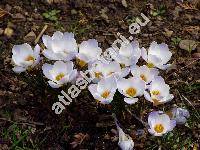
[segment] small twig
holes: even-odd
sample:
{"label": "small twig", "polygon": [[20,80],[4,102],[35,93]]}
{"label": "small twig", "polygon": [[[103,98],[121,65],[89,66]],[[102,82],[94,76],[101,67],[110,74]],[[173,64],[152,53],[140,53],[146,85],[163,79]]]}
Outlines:
{"label": "small twig", "polygon": [[34,43],[37,44],[41,37],[48,27],[48,25],[45,25],[42,30],[38,36],[35,40]]}
{"label": "small twig", "polygon": [[4,104],[0,106],[0,110],[1,109],[7,105],[5,104]]}
{"label": "small twig", "polygon": [[184,69],[194,63],[198,61],[200,58],[199,58],[197,59],[196,59],[190,63],[184,66],[179,69],[177,69],[172,73],[169,75],[168,76],[166,79],[167,80],[170,76],[174,74],[178,71],[180,71]]}
{"label": "small twig", "polygon": [[5,118],[0,118],[0,120],[7,121],[13,123],[24,125],[34,126],[39,125],[40,126],[44,126],[45,124],[38,122],[17,122],[10,120],[9,120]]}
{"label": "small twig", "polygon": [[140,122],[146,127],[148,127],[148,124],[142,120],[134,114],[128,109],[127,108],[127,112],[129,112],[129,114],[130,114],[136,119]]}
{"label": "small twig", "polygon": [[191,101],[189,101],[183,94],[182,96],[178,90],[177,91],[182,101],[184,101],[184,100],[188,102],[196,112],[198,116],[195,116],[199,119],[200,119],[200,115],[199,114],[194,106]]}
{"label": "small twig", "polygon": [[9,12],[1,8],[0,9],[0,13],[1,11],[0,16],[1,17],[2,17],[6,14],[10,15],[12,18],[13,16],[14,15]]}

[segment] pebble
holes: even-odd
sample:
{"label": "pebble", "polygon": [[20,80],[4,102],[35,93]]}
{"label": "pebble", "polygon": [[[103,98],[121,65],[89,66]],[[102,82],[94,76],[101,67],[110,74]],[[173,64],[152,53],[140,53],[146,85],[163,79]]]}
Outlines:
{"label": "pebble", "polygon": [[4,32],[4,31],[1,27],[0,29],[0,34],[1,36]]}
{"label": "pebble", "polygon": [[193,40],[181,40],[179,44],[179,47],[184,50],[191,51],[196,49],[197,45],[197,43]]}
{"label": "pebble", "polygon": [[4,31],[4,33],[7,37],[11,37],[12,36],[14,32],[12,28],[7,27]]}
{"label": "pebble", "polygon": [[36,34],[32,31],[30,32],[24,37],[24,41],[29,42],[34,41],[36,38]]}

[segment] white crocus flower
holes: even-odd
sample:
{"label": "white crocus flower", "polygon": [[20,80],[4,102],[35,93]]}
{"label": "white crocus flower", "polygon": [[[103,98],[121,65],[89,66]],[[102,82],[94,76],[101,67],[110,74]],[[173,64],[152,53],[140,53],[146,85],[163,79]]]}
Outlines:
{"label": "white crocus flower", "polygon": [[152,104],[154,105],[156,105],[154,106],[165,103],[173,99],[174,96],[173,95],[169,93],[170,88],[169,85],[167,85],[162,77],[158,76],[154,78],[148,88],[148,90],[150,93],[150,94],[146,91],[145,90],[144,95],[146,99],[147,100],[154,103]]}
{"label": "white crocus flower", "polygon": [[148,68],[148,67],[144,65],[139,67],[140,66],[135,65],[133,66],[131,66],[131,72],[134,77],[138,77],[142,79],[144,81],[145,81],[146,84],[150,83],[154,78],[154,77],[158,76],[159,72],[158,71],[156,68]]}
{"label": "white crocus flower", "polygon": [[130,77],[132,78],[124,79],[126,78],[119,79],[117,83],[118,91],[125,96],[124,101],[129,104],[133,104],[137,102],[138,100],[139,99],[135,97],[137,97],[142,96],[144,92],[145,88],[145,82],[139,78],[137,77]]}
{"label": "white crocus flower", "polygon": [[14,66],[13,71],[17,73],[20,73],[25,71],[26,69],[31,68],[38,64],[40,60],[40,49],[39,45],[36,45],[33,51],[32,47],[29,44],[25,43],[26,44],[18,45],[14,45],[12,49],[12,60],[14,64]]}
{"label": "white crocus flower", "polygon": [[79,46],[79,52],[76,57],[77,57],[78,64],[80,67],[84,67],[86,64],[91,63],[95,61],[100,58],[101,52],[102,54],[102,49],[98,46],[98,42],[94,39],[90,39],[86,41],[83,41]]}
{"label": "white crocus flower", "polygon": [[47,49],[46,48],[43,52],[43,55],[47,58],[51,60],[58,60],[67,61],[71,60],[75,57],[78,52],[78,47],[76,41],[74,37],[74,35],[75,34],[66,32],[63,34],[62,32],[58,31],[56,31],[53,35],[52,37],[48,36],[49,35],[44,35],[42,38],[43,42]]}
{"label": "white crocus flower", "polygon": [[169,116],[166,114],[165,114],[161,111],[153,111],[155,112],[151,112],[148,117],[148,123],[150,128],[148,130],[152,135],[157,136],[162,136],[163,134],[168,133],[168,132],[173,130],[173,129],[176,125],[176,121],[174,120],[170,120]]}
{"label": "white crocus flower", "polygon": [[[111,54],[111,57],[123,66],[128,66],[135,65],[138,61],[141,55],[141,48],[140,50],[138,41],[133,41],[127,44],[128,43],[122,43],[121,48],[120,46],[119,52],[115,52],[114,54],[114,51],[112,56]],[[111,53],[112,55],[112,52]]]}
{"label": "white crocus flower", "polygon": [[117,85],[116,80],[114,76],[112,76],[110,77],[101,79],[97,84],[93,84],[89,85],[88,89],[95,99],[99,101],[99,102],[103,104],[107,104],[111,103],[112,100],[117,88]]}
{"label": "white crocus flower", "polygon": [[115,76],[117,80],[118,79],[126,76],[129,74],[130,70],[128,67],[124,68],[121,68],[120,64],[115,61],[97,61],[93,63],[89,68],[90,73],[95,83],[95,81],[99,81],[100,79],[112,76]]}
{"label": "white crocus flower", "polygon": [[148,53],[145,48],[142,48],[141,50],[142,54],[142,58],[149,64],[147,66],[151,68],[154,67],[156,67],[163,70],[167,69],[167,68],[171,65],[166,63],[170,60],[170,59],[172,55],[172,54],[169,50],[168,45],[164,43],[158,44],[156,43],[158,42],[153,41],[150,46],[148,50]]}
{"label": "white crocus flower", "polygon": [[117,127],[119,135],[119,140],[118,144],[121,149],[124,150],[133,150],[134,144],[133,140],[132,139],[129,135],[124,133],[122,129],[117,125]]}
{"label": "white crocus flower", "polygon": [[48,81],[49,85],[53,88],[58,88],[67,83],[72,81],[76,78],[77,74],[77,70],[72,68],[74,67],[74,66],[73,62],[69,61],[69,62],[56,61],[53,65],[49,64],[45,64],[42,66],[43,74],[51,81]]}
{"label": "white crocus flower", "polygon": [[173,108],[171,112],[172,112],[172,119],[176,120],[177,124],[185,124],[187,120],[187,118],[191,117],[190,116],[189,111],[187,109],[179,108]]}

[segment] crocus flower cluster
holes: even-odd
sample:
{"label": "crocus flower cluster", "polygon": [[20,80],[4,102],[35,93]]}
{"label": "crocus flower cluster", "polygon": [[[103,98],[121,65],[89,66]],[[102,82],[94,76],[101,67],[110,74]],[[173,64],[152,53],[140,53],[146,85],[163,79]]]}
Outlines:
{"label": "crocus flower cluster", "polygon": [[[47,63],[43,64],[42,68],[44,76],[48,79],[48,84],[53,88],[59,88],[68,83],[73,83],[79,75],[79,71],[74,67],[78,65],[79,67],[87,70],[92,78],[92,82],[88,87],[88,89],[94,98],[94,99],[103,104],[110,104],[112,101],[117,91],[124,96],[124,102],[129,105],[132,105],[140,101],[139,98],[143,96],[146,100],[156,106],[163,104],[172,100],[174,96],[170,92],[170,87],[159,74],[159,69],[164,70],[171,66],[168,63],[172,55],[167,45],[163,43],[159,44],[153,40],[148,49],[139,46],[139,42],[135,40],[128,43],[122,43],[121,46],[115,55],[111,56],[112,60],[102,59],[103,55],[102,50],[99,46],[98,42],[94,39],[90,39],[79,44],[76,41],[73,33],[64,33],[57,31],[52,36],[44,35],[42,39],[45,49],[41,51],[40,46],[37,44],[33,50],[30,45],[26,43],[21,45],[15,45],[12,50],[12,58],[14,65],[13,71],[20,73],[32,68],[41,61],[40,53],[53,63]],[[185,120],[189,115],[181,110],[174,109],[172,118],[160,111],[152,112],[148,116],[149,132],[155,136],[160,136],[172,130],[176,126],[176,121],[181,122],[185,122]],[[139,67],[138,61],[143,59],[145,63]],[[180,115],[180,111],[186,114],[185,116],[181,115],[181,119],[176,118]],[[113,48],[109,48],[110,50],[114,50]]]}

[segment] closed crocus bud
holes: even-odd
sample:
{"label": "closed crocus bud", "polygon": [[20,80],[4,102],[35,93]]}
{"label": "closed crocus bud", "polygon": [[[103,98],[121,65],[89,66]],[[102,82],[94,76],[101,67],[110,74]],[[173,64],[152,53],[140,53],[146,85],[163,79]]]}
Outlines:
{"label": "closed crocus bud", "polygon": [[162,136],[164,134],[169,133],[167,132],[174,130],[172,129],[176,126],[176,122],[175,120],[171,120],[169,116],[166,114],[165,114],[161,111],[153,111],[155,112],[151,112],[148,117],[148,121],[149,127],[148,131],[153,135],[156,136]]}
{"label": "closed crocus bud", "polygon": [[[148,92],[146,90],[144,93],[145,99],[153,103],[154,106],[165,103],[172,100],[174,96],[169,92],[170,88],[169,85],[167,85],[162,77],[158,76],[154,78],[148,87],[148,91]],[[150,92],[150,94],[148,93],[149,92]]]}
{"label": "closed crocus bud", "polygon": [[120,48],[118,52],[116,53],[118,54],[112,55],[110,56],[116,61],[122,65],[127,66],[135,65],[138,61],[141,56],[141,48],[140,50],[138,41],[133,41],[129,43],[123,43]]}
{"label": "closed crocus bud", "polygon": [[166,63],[171,59],[172,54],[169,50],[168,45],[164,43],[158,44],[156,43],[158,42],[153,41],[150,46],[148,50],[148,51],[144,48],[141,49],[141,54],[143,59],[147,62],[147,66],[150,68],[156,67],[163,70],[167,69],[167,68],[171,65]]}
{"label": "closed crocus bud", "polygon": [[189,111],[187,109],[179,108],[173,108],[171,112],[172,112],[172,117],[175,121],[176,119],[177,124],[185,124],[187,120],[187,118],[191,117],[190,116]]}
{"label": "closed crocus bud", "polygon": [[121,149],[124,150],[132,150],[134,146],[134,143],[131,137],[123,132],[123,131],[117,124],[117,127],[119,135],[119,140],[118,144]]}
{"label": "closed crocus bud", "polygon": [[138,101],[138,97],[142,96],[144,92],[145,88],[145,82],[139,78],[137,77],[132,77],[127,79],[123,78],[118,80],[117,83],[117,87],[119,92],[125,96],[124,101],[129,104],[133,104],[137,102]]}
{"label": "closed crocus bud", "polygon": [[101,79],[97,84],[93,84],[89,85],[88,89],[95,99],[99,101],[99,102],[103,104],[108,104],[112,102],[110,101],[112,101],[117,88],[116,78],[113,76],[110,77]]}
{"label": "closed crocus bud", "polygon": [[36,45],[33,51],[32,47],[29,44],[25,43],[26,44],[18,45],[14,45],[12,51],[12,60],[14,64],[14,66],[13,71],[17,73],[20,73],[25,71],[29,68],[31,68],[38,64],[40,60],[40,49],[39,45]]}
{"label": "closed crocus bud", "polygon": [[77,58],[77,62],[80,67],[83,67],[89,64],[90,63],[92,63],[97,60],[100,59],[100,56],[102,52],[102,49],[98,46],[98,42],[94,39],[88,39],[90,40],[84,41],[79,45],[79,51],[76,57]]}
{"label": "closed crocus bud", "polygon": [[69,61],[73,59],[76,55],[78,52],[78,46],[74,37],[74,35],[73,33],[69,33],[67,32],[63,33],[59,31],[56,31],[53,35],[52,37],[48,36],[49,35],[44,35],[42,38],[44,44],[46,48],[43,52],[43,55],[47,58],[51,60],[56,60]]}
{"label": "closed crocus bud", "polygon": [[53,88],[58,88],[69,82],[73,81],[76,78],[77,74],[77,70],[72,68],[74,67],[74,66],[73,62],[69,61],[69,62],[56,61],[53,65],[47,63],[42,66],[43,73],[45,76],[45,77],[49,79],[48,84]]}

